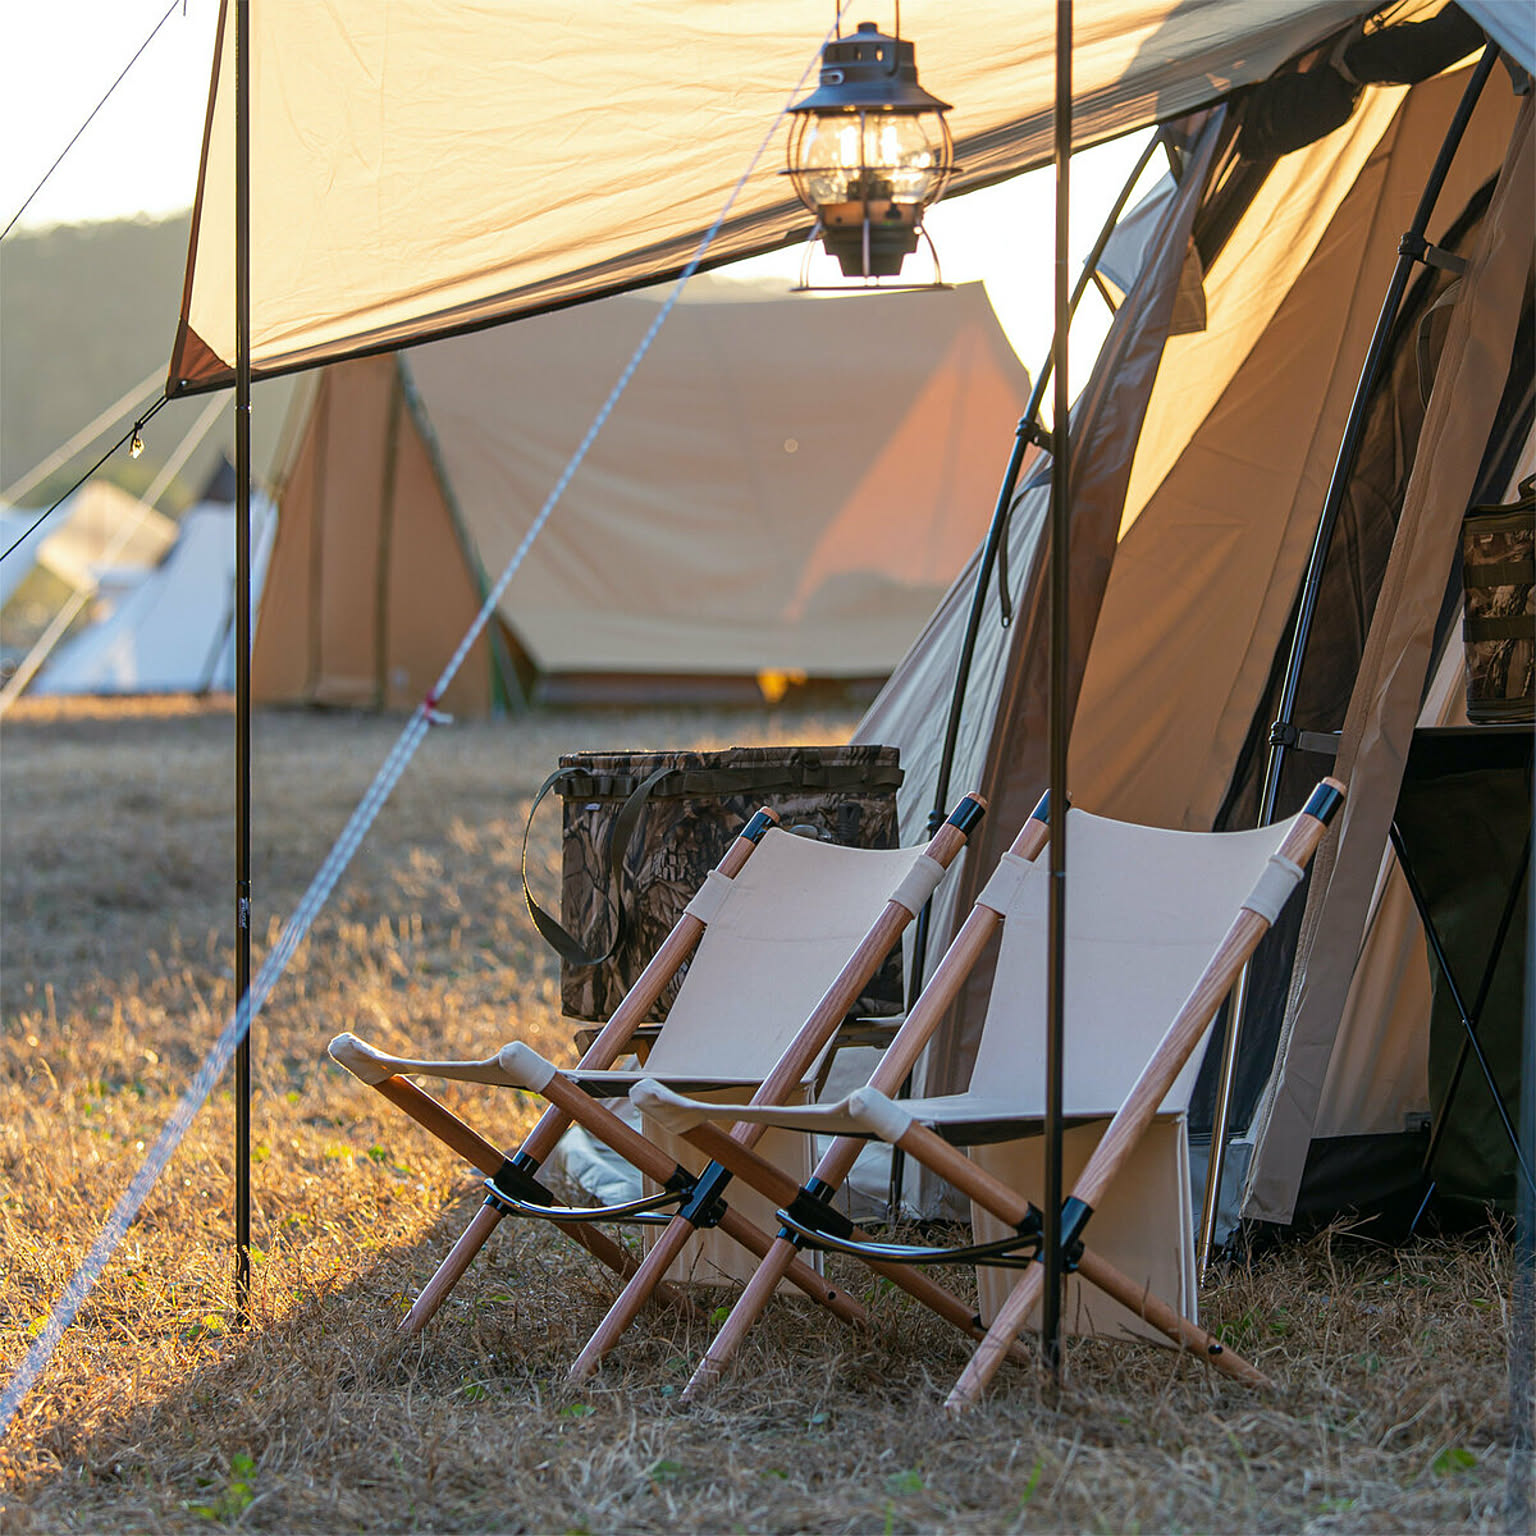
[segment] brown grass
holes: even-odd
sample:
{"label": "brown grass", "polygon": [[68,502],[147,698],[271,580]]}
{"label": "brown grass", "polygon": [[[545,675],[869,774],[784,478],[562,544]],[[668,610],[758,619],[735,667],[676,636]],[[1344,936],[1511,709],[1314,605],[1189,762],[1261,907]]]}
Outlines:
{"label": "brown grass", "polygon": [[[1337,1231],[1216,1276],[1204,1308],[1280,1385],[1270,1397],[1235,1388],[1160,1350],[1074,1344],[1062,1403],[1049,1407],[1034,1373],[1011,1368],[984,1408],[956,1427],[938,1409],[965,1351],[951,1334],[851,1268],[838,1273],[874,1307],[880,1328],[863,1340],[794,1302],[781,1302],[722,1391],[687,1411],[676,1398],[706,1334],[655,1312],[579,1394],[562,1386],[563,1371],[610,1301],[608,1278],[556,1235],[506,1225],[424,1339],[404,1345],[393,1326],[475,1206],[473,1180],[436,1144],[321,1057],[328,1036],[349,1027],[382,1044],[478,1054],[514,1034],[568,1054],[551,964],[529,932],[515,878],[528,796],[562,749],[843,738],[848,719],[756,715],[558,716],[435,732],[256,1030],[256,1325],[233,1329],[229,1277],[231,1100],[222,1092],[202,1116],[0,1451],[0,1531],[155,1529],[657,1531],[1448,1530],[1496,1528],[1506,1462],[1504,1344],[1510,1256],[1496,1236],[1389,1251]],[[229,1008],[231,720],[219,706],[22,707],[6,722],[0,783],[0,1371],[13,1366]],[[395,735],[388,721],[270,714],[256,721],[255,889],[258,912],[285,916]],[[462,1112],[508,1137],[533,1119],[532,1103],[462,1089],[449,1095]],[[541,890],[554,896],[555,811],[535,841]]]}

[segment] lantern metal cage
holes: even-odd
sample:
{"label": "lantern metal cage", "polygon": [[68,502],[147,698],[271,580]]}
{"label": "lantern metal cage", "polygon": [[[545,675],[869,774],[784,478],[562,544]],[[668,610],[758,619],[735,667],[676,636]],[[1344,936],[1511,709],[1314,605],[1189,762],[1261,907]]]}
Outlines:
{"label": "lantern metal cage", "polygon": [[832,40],[824,47],[819,88],[794,106],[786,172],[801,201],[817,216],[810,243],[820,242],[839,263],[843,275],[871,282],[900,275],[905,258],[915,251],[920,237],[927,241],[938,271],[937,253],[923,227],[923,212],[941,197],[953,173],[953,142],[945,115],[951,108],[918,84],[914,45],[865,21],[852,34]]}

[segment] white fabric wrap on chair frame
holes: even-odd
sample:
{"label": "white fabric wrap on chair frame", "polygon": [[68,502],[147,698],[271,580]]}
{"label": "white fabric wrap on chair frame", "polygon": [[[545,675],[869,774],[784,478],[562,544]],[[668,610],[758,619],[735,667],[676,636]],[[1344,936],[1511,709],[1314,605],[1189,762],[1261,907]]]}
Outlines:
{"label": "white fabric wrap on chair frame", "polygon": [[328,1053],[336,1062],[366,1084],[375,1085],[395,1075],[392,1065],[375,1050],[350,1032],[345,1032],[333,1038],[328,1047]]}
{"label": "white fabric wrap on chair frame", "polygon": [[707,925],[713,921],[734,888],[733,880],[716,869],[710,869],[704,882],[684,909],[685,914],[695,917]]}
{"label": "white fabric wrap on chair frame", "polygon": [[904,1135],[915,1118],[898,1104],[876,1089],[865,1086],[850,1094],[846,1102],[847,1111],[855,1121],[872,1133],[888,1143],[895,1143]]}
{"label": "white fabric wrap on chair frame", "polygon": [[1272,855],[1249,896],[1242,903],[1243,908],[1254,912],[1273,925],[1280,911],[1301,880],[1304,872],[1301,866],[1277,853]]}
{"label": "white fabric wrap on chair frame", "polygon": [[501,1048],[497,1055],[498,1064],[511,1081],[511,1085],[541,1093],[558,1074],[557,1068],[530,1047],[520,1042],[511,1042]]}
{"label": "white fabric wrap on chair frame", "polygon": [[671,1090],[651,1077],[633,1084],[629,1091],[629,1100],[645,1115],[654,1119],[667,1130],[680,1135],[707,1121],[710,1117],[703,1107],[692,1100]]}
{"label": "white fabric wrap on chair frame", "polygon": [[978,895],[976,903],[1004,915],[1011,909],[1020,886],[1035,867],[1034,861],[1010,852],[1004,852],[998,865]]}
{"label": "white fabric wrap on chair frame", "polygon": [[915,918],[942,879],[946,871],[945,867],[925,853],[917,857],[909,871],[892,893],[890,899],[899,904]]}

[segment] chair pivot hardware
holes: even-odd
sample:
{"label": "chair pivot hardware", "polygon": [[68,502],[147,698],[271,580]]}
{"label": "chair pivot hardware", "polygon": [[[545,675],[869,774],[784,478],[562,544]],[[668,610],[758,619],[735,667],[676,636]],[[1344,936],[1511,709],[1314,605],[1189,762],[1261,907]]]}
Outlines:
{"label": "chair pivot hardware", "polygon": [[[1067,1198],[1062,1204],[1060,1234],[1063,1272],[1071,1273],[1076,1271],[1084,1250],[1082,1233],[1093,1213],[1093,1208],[1073,1195]],[[1031,1205],[1029,1213],[1019,1227],[1020,1235],[1028,1235],[1027,1228],[1034,1226],[1033,1236],[1037,1245],[1036,1257],[1040,1262],[1044,1261],[1043,1233],[1040,1229],[1044,1217]]]}
{"label": "chair pivot hardware", "polygon": [[1084,1248],[1082,1233],[1093,1213],[1093,1208],[1073,1195],[1064,1201],[1061,1213],[1061,1246],[1064,1268],[1069,1272],[1075,1271],[1082,1256]]}
{"label": "chair pivot hardware", "polygon": [[487,1203],[495,1207],[504,1215],[516,1213],[514,1203],[526,1205],[557,1205],[557,1200],[553,1193],[533,1176],[539,1162],[525,1153],[519,1152],[505,1160],[496,1174],[486,1180]]}
{"label": "chair pivot hardware", "polygon": [[732,1179],[730,1171],[713,1160],[693,1183],[692,1190],[676,1213],[687,1220],[698,1230],[717,1227],[727,1208],[722,1194]]}
{"label": "chair pivot hardware", "polygon": [[[848,1240],[855,1231],[853,1221],[829,1204],[835,1192],[831,1186],[820,1180],[813,1179],[799,1190],[794,1199],[784,1210],[783,1215],[789,1221],[818,1235],[826,1235]],[[795,1227],[786,1225],[778,1235],[795,1243],[797,1247],[804,1245],[805,1239]]]}

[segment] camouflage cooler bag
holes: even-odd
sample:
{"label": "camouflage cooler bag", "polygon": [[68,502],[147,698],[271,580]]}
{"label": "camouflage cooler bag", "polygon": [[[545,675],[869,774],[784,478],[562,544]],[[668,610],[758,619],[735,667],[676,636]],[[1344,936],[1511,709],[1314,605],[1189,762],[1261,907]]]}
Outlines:
{"label": "camouflage cooler bag", "polygon": [[1518,500],[1506,506],[1476,508],[1465,517],[1463,528],[1464,637],[1467,669],[1467,716],[1472,723],[1529,722],[1536,713],[1536,569],[1536,475],[1520,483]]}
{"label": "camouflage cooler bag", "polygon": [[[562,958],[562,1011],[571,1018],[606,1021],[749,817],[765,805],[776,811],[784,828],[848,846],[884,849],[897,846],[896,791],[902,777],[897,749],[882,747],[738,747],[712,752],[566,754],[534,800],[528,824],[545,794],[554,789],[563,800],[561,921],[538,906],[524,878],[524,891],[535,926]],[[903,1002],[899,950],[872,980],[856,1011],[869,1017],[899,1012]],[[681,973],[663,993],[651,1018],[663,1018],[681,980]]]}

